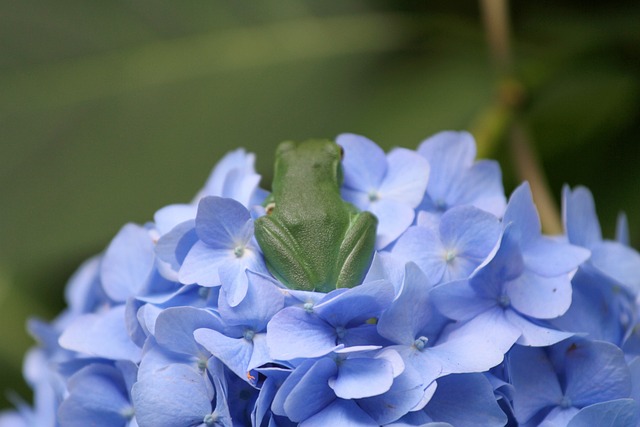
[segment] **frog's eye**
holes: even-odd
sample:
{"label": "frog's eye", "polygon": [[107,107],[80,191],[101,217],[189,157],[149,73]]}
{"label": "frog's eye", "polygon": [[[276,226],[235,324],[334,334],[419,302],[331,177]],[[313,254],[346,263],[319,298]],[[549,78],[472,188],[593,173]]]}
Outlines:
{"label": "frog's eye", "polygon": [[340,150],[340,159],[343,160],[344,158],[344,150],[342,146],[338,145],[338,146]]}
{"label": "frog's eye", "polygon": [[275,203],[273,202],[271,202],[266,205],[265,210],[267,215],[271,215],[273,212],[275,208]]}

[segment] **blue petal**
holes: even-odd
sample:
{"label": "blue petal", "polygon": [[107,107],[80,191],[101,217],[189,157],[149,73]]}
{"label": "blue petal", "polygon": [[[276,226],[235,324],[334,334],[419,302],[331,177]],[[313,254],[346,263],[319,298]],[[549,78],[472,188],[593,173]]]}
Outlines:
{"label": "blue petal", "polygon": [[219,359],[232,371],[239,377],[246,380],[249,369],[248,368],[253,350],[253,343],[243,338],[236,339],[228,337],[212,329],[196,329],[193,334],[197,342],[203,346]]}
{"label": "blue petal", "polygon": [[192,247],[198,240],[195,228],[195,220],[191,219],[177,225],[167,233],[162,236],[158,241],[155,248],[155,252],[159,259],[169,264],[175,271],[179,270],[181,265]]}
{"label": "blue petal", "polygon": [[253,221],[250,216],[249,211],[240,203],[232,199],[213,196],[208,196],[201,199],[198,208],[198,212],[196,218],[196,231],[200,240],[213,248],[219,249],[220,248],[233,249],[237,246],[246,244],[253,234]]}
{"label": "blue petal", "polygon": [[438,286],[431,291],[430,296],[435,305],[443,314],[452,319],[462,321],[470,319],[494,307],[497,307],[497,302],[495,298],[486,298],[478,295],[467,279],[442,284]]}
{"label": "blue petal", "polygon": [[361,427],[379,427],[379,425],[354,402],[349,400],[336,400],[321,412],[311,417],[300,423],[299,427],[315,427],[338,426]]}
{"label": "blue petal", "polygon": [[380,316],[377,326],[378,332],[384,337],[397,344],[411,345],[433,317],[434,313],[429,298],[429,291],[431,287],[424,274],[415,264],[409,262],[406,266],[404,282],[401,292],[386,311]]}
{"label": "blue petal", "polygon": [[155,335],[157,343],[167,349],[179,353],[195,356],[199,356],[202,350],[194,338],[194,331],[200,328],[205,328],[222,330],[224,326],[219,317],[208,310],[200,309],[192,307],[172,307],[164,310],[158,317],[155,323]]}
{"label": "blue petal", "polygon": [[389,390],[393,382],[393,368],[390,362],[382,358],[360,357],[355,356],[345,360],[340,364],[337,376],[329,380],[329,385],[334,391],[337,397],[345,399],[356,399],[379,395]]}
{"label": "blue petal", "polygon": [[384,199],[380,199],[370,205],[368,210],[374,214],[378,220],[378,225],[376,243],[376,249],[383,249],[400,236],[413,222],[415,215],[414,209],[408,205],[391,200]]}
{"label": "blue petal", "polygon": [[438,379],[438,386],[434,395],[424,410],[433,420],[447,422],[457,427],[473,427],[478,425],[478,420],[482,420],[482,427],[503,427],[507,422],[507,417],[497,403],[491,384],[482,374],[464,374],[460,375],[449,375]]}
{"label": "blue petal", "polygon": [[133,412],[132,406],[128,399],[128,391],[125,387],[120,371],[112,366],[100,364],[92,364],[80,370],[67,381],[69,395],[62,403],[58,411],[58,415],[61,427],[82,427],[90,425],[100,427],[124,426]]}
{"label": "blue petal", "polygon": [[450,192],[450,186],[463,171],[471,166],[476,154],[475,142],[472,136],[467,132],[462,132],[444,131],[436,134],[422,142],[419,146],[417,150],[419,154],[426,158],[431,166],[431,174],[427,191],[430,196],[435,200],[447,200]]}
{"label": "blue petal", "polygon": [[[334,361],[328,358],[322,358],[314,363],[311,367],[297,382],[284,401],[284,409],[289,419],[295,422],[300,422],[323,410],[328,405],[336,399],[335,394],[328,384],[329,379],[336,375],[337,371],[337,367]],[[296,376],[290,375],[283,385],[283,389],[287,382],[296,380]]]}
{"label": "blue petal", "polygon": [[554,407],[562,400],[563,392],[554,368],[542,349],[538,348],[515,346],[509,353],[509,361],[511,381],[515,388],[514,401],[515,415],[520,423],[524,423],[533,417],[541,410],[549,406]]}
{"label": "blue petal", "polygon": [[592,253],[591,262],[594,267],[604,274],[613,279],[633,292],[640,292],[640,254],[633,249],[616,242],[610,241],[604,241],[592,247]]}
{"label": "blue petal", "polygon": [[101,270],[101,280],[105,291],[109,297],[118,302],[124,302],[130,297],[138,295],[149,279],[153,270],[155,259],[153,242],[147,230],[135,224],[126,224],[114,238],[107,249],[102,261]]}
{"label": "blue petal", "polygon": [[628,222],[626,214],[624,212],[620,212],[617,218],[616,225],[615,240],[621,244],[626,246],[630,246],[630,234]]}
{"label": "blue petal", "polygon": [[197,206],[190,204],[175,204],[166,206],[158,210],[154,215],[154,222],[159,233],[163,235],[167,233],[179,224],[191,220],[195,219],[197,212]]}
{"label": "blue petal", "polygon": [[132,396],[136,413],[136,418],[140,427],[158,427],[197,426],[203,422],[205,416],[213,412],[211,403],[213,396],[206,385],[203,377],[197,372],[186,365],[172,364],[150,376],[143,379],[132,386]]}
{"label": "blue petal", "polygon": [[557,346],[556,351],[563,351],[566,376],[565,395],[570,398],[574,406],[581,407],[604,401],[629,397],[631,389],[630,371],[625,361],[623,352],[616,346],[610,343],[595,341],[579,341],[561,346]]}
{"label": "blue petal", "polygon": [[631,399],[620,399],[612,401],[594,404],[584,408],[570,421],[567,427],[590,427],[594,426],[603,427],[621,427],[636,426],[640,417],[639,416],[637,403]]}
{"label": "blue petal", "polygon": [[534,204],[529,184],[525,182],[515,189],[510,198],[503,219],[504,226],[511,225],[517,232],[519,242],[523,247],[523,251],[527,243],[534,242],[540,237],[540,231],[541,227],[539,217]]}
{"label": "blue petal", "polygon": [[490,160],[481,160],[472,165],[466,172],[458,184],[451,189],[449,196],[450,203],[457,205],[471,205],[490,213],[497,217],[502,217],[507,204],[502,181],[500,166],[498,162]]}
{"label": "blue petal", "polygon": [[344,174],[344,187],[350,188],[366,193],[372,190],[378,189],[386,173],[387,165],[387,160],[384,151],[372,141],[365,137],[353,134],[346,133],[339,135],[336,139],[336,143],[342,147],[344,152],[344,157],[342,162]]}
{"label": "blue petal", "polygon": [[272,357],[277,360],[289,360],[303,357],[307,358],[323,356],[338,348],[336,341],[337,337],[335,328],[325,322],[316,315],[308,313],[302,309],[294,307],[284,309],[275,315],[267,326],[267,342]]}
{"label": "blue petal", "polygon": [[595,205],[591,192],[586,188],[581,186],[577,187],[572,191],[566,184],[563,188],[563,216],[566,233],[570,242],[577,245],[589,248],[602,240],[602,233],[596,212]]}
{"label": "blue petal", "polygon": [[581,264],[588,259],[590,255],[590,251],[581,247],[559,242],[545,237],[542,237],[531,243],[523,251],[523,259],[527,268],[539,275],[549,277],[556,276],[568,273],[575,269]]}
{"label": "blue petal", "polygon": [[528,346],[549,346],[572,336],[574,333],[561,331],[537,325],[520,314],[508,308],[504,313],[505,317],[512,326],[520,331],[521,335],[517,341],[518,344]]}
{"label": "blue petal", "polygon": [[219,274],[219,268],[234,258],[232,250],[226,249],[213,249],[201,241],[197,241],[193,246],[186,257],[179,271],[179,279],[182,284],[197,284],[208,287],[217,286],[221,285]]}
{"label": "blue petal", "polygon": [[128,334],[125,322],[125,305],[120,305],[98,314],[88,314],[77,317],[65,330],[60,337],[59,343],[64,348],[95,356],[116,360],[122,359],[136,362],[140,361],[141,349],[134,344]]}
{"label": "blue petal", "polygon": [[425,159],[415,152],[404,148],[395,148],[387,155],[387,170],[384,179],[379,188],[379,196],[384,199],[391,200],[405,204],[413,208],[417,207],[422,199],[427,187],[427,183],[429,178],[429,164]]}
{"label": "blue petal", "polygon": [[440,282],[445,273],[446,265],[446,251],[436,230],[418,226],[413,226],[408,229],[401,235],[393,246],[391,253],[406,262],[413,262],[426,274],[430,283],[436,284]]}
{"label": "blue petal", "polygon": [[568,275],[552,277],[545,277],[539,276],[531,272],[527,271],[516,279],[505,284],[505,290],[514,308],[525,315],[540,319],[549,319],[559,317],[567,311],[571,303],[572,289],[570,279]]}

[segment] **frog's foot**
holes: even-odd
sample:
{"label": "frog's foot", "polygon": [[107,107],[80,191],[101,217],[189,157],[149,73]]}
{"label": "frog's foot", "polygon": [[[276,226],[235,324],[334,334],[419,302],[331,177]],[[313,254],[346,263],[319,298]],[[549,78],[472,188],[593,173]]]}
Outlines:
{"label": "frog's foot", "polygon": [[377,218],[369,212],[362,212],[353,216],[350,226],[345,235],[336,260],[336,271],[340,272],[337,279],[336,288],[347,287],[352,287],[361,283],[370,265],[374,253],[376,237],[377,222]]}

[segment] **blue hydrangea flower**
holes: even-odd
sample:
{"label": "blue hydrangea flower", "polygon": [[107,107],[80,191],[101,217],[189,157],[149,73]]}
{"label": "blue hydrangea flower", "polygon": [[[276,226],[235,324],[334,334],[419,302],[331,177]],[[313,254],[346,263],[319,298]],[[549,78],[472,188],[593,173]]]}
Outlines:
{"label": "blue hydrangea flower", "polygon": [[426,159],[431,166],[429,181],[424,197],[417,210],[425,211],[433,215],[438,216],[454,206],[471,205],[491,213],[498,217],[502,217],[506,205],[499,164],[491,160],[482,160],[474,162],[476,155],[476,145],[473,136],[467,132],[444,131],[432,136],[421,143],[416,151]]}
{"label": "blue hydrangea flower", "polygon": [[222,285],[229,303],[233,306],[238,305],[247,293],[247,276],[243,273],[247,269],[259,273],[268,274],[260,249],[253,237],[254,229],[254,224],[248,210],[238,202],[232,199],[210,196],[202,199],[199,203],[195,229],[199,240],[195,243],[186,256],[179,272],[179,278],[182,283],[189,284],[197,283],[202,286],[213,286]]}
{"label": "blue hydrangea flower", "polygon": [[429,177],[429,164],[420,156],[411,150],[396,148],[387,155],[372,141],[362,136],[351,134],[340,134],[335,141],[344,149],[343,169],[344,173],[344,182],[341,190],[344,199],[352,203],[360,209],[372,212],[378,219],[376,247],[380,249],[386,247],[411,225],[415,217],[415,209],[423,197]]}

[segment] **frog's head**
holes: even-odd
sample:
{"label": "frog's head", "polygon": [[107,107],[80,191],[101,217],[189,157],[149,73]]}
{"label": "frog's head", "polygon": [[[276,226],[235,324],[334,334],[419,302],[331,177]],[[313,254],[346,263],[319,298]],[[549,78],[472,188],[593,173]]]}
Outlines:
{"label": "frog's head", "polygon": [[280,144],[277,149],[275,171],[280,176],[290,176],[303,180],[303,175],[315,182],[324,182],[331,181],[338,187],[342,184],[343,176],[341,162],[343,154],[342,148],[333,141],[324,139],[315,139],[298,143],[287,141]]}

